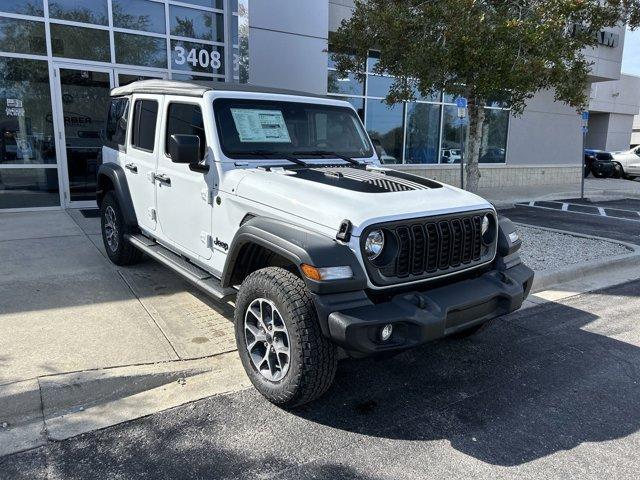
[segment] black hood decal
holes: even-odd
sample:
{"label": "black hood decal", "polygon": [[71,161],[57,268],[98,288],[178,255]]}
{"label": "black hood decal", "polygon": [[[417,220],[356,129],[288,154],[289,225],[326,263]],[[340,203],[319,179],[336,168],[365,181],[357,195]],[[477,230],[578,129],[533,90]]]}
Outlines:
{"label": "black hood decal", "polygon": [[347,166],[332,166],[304,169],[296,169],[295,177],[305,180],[312,181],[345,189],[366,193],[381,193],[422,190],[441,188],[441,185],[428,179],[391,170],[370,170],[362,168]]}

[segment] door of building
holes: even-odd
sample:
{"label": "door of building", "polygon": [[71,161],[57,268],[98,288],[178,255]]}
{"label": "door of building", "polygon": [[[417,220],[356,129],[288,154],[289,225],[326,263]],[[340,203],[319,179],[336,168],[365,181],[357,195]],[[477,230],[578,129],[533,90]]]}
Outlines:
{"label": "door of building", "polygon": [[101,161],[102,142],[110,90],[114,85],[113,69],[94,67],[77,67],[70,65],[60,64],[55,66],[57,115],[57,150],[60,155],[60,163],[62,172],[64,207],[86,207],[95,206],[95,197],[97,177],[97,171]]}
{"label": "door of building", "polygon": [[98,166],[101,162],[101,153],[107,108],[111,88],[128,84],[133,81],[154,78],[166,78],[162,73],[137,72],[133,70],[81,66],[61,63],[54,66],[56,82],[56,115],[58,120],[55,124],[57,131],[57,150],[60,154],[61,175],[63,186],[64,207],[94,207]]}

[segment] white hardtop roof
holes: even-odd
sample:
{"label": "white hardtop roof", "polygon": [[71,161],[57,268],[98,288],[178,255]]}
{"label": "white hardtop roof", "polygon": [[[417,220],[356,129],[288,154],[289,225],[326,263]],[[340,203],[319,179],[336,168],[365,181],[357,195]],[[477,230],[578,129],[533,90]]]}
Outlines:
{"label": "white hardtop roof", "polygon": [[228,83],[220,82],[186,82],[154,79],[148,80],[137,81],[124,86],[115,88],[111,90],[111,97],[125,96],[138,93],[143,94],[152,94],[177,95],[195,97],[203,97],[205,93],[209,91],[232,92],[264,93],[273,94],[292,95],[316,98],[330,98],[323,95],[318,95],[310,93],[243,84]]}

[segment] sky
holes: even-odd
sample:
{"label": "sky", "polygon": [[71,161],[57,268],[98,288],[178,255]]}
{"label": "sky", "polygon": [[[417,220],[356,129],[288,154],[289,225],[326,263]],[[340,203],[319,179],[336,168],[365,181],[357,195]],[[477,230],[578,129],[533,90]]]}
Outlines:
{"label": "sky", "polygon": [[640,29],[634,31],[627,30],[625,40],[622,64],[622,72],[627,74],[640,75]]}

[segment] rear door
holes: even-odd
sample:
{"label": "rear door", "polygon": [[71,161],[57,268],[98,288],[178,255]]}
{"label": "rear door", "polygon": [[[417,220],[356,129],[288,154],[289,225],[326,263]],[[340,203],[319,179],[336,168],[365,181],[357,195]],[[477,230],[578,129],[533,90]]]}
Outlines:
{"label": "rear door", "polygon": [[201,106],[197,101],[190,102],[166,97],[164,109],[161,148],[159,154],[157,173],[156,187],[158,216],[163,238],[169,241],[189,256],[197,256],[207,261],[212,255],[212,244],[211,231],[212,213],[211,196],[207,181],[207,175],[196,171],[191,171],[188,164],[173,163],[169,155],[169,140],[172,134],[197,135],[200,139],[200,159],[203,159],[207,150],[207,143]]}
{"label": "rear door", "polygon": [[162,96],[136,95],[132,100],[130,119],[130,127],[126,154],[122,164],[126,174],[138,222],[141,227],[150,231],[155,231],[157,222],[156,203],[156,184],[154,180],[154,176],[157,166],[158,152],[160,147],[159,134],[160,123],[159,115],[162,110],[163,100]]}

